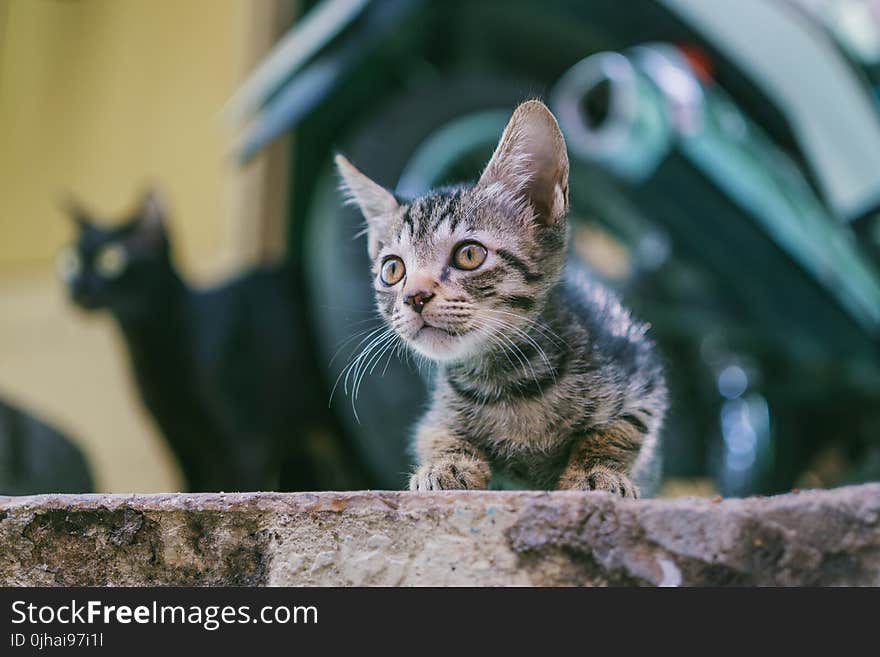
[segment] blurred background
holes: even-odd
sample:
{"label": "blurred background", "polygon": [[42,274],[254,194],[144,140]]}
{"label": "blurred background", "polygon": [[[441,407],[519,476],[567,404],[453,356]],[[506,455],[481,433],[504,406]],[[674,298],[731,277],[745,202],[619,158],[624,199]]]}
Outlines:
{"label": "blurred background", "polygon": [[[361,219],[340,204],[330,159],[341,150],[367,174],[406,198],[441,183],[474,179],[488,158],[514,105],[541,96],[559,118],[571,156],[572,253],[620,292],[639,317],[649,321],[666,359],[673,403],[664,434],[664,495],[765,493],[880,479],[880,3],[865,0],[481,0],[180,0],[0,0],[0,492],[131,491],[237,488],[402,487],[410,466],[407,435],[426,398],[424,377],[406,362],[361,363],[371,373],[356,400],[337,389],[328,413],[322,412],[339,373],[358,353],[358,333],[376,326],[364,242],[353,239]],[[140,358],[153,334],[134,331],[126,298],[160,279],[186,282],[180,325],[150,357]],[[254,342],[290,356],[296,374],[276,385],[291,402],[270,431],[258,423],[250,384],[271,364],[229,356],[252,352]],[[171,262],[148,270],[135,247],[156,214],[142,198],[145,188],[160,189]],[[118,290],[88,314],[68,298],[85,275]],[[312,475],[279,476],[269,465],[287,458],[287,446],[309,443],[296,462],[321,463]],[[214,479],[197,481],[184,462],[195,454],[230,453]],[[244,462],[267,470],[264,478],[241,478]],[[83,218],[104,229],[97,252]],[[250,324],[282,326],[267,338]],[[204,440],[197,449],[179,437],[195,434]],[[204,379],[230,383],[218,393]],[[248,446],[271,445],[257,458]],[[58,202],[74,195],[78,210]],[[161,303],[148,314],[167,318]]]}

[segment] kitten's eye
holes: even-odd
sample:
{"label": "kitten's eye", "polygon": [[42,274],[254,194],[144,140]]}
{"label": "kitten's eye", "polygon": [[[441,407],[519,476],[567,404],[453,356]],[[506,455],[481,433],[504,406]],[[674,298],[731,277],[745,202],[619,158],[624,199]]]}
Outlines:
{"label": "kitten's eye", "polygon": [[482,265],[486,258],[488,251],[481,243],[471,241],[462,244],[456,247],[453,253],[452,264],[457,268],[463,270],[473,270]]}
{"label": "kitten's eye", "polygon": [[56,269],[59,276],[63,281],[69,282],[79,275],[81,268],[81,260],[79,255],[75,249],[71,247],[67,247],[60,252],[56,261]]}
{"label": "kitten's eye", "polygon": [[387,256],[382,264],[380,277],[383,283],[388,286],[396,285],[403,277],[405,272],[405,267],[402,259],[396,256]]}
{"label": "kitten's eye", "polygon": [[102,276],[106,278],[116,278],[122,274],[128,263],[128,258],[126,250],[123,246],[116,244],[112,244],[101,250],[94,261],[97,272]]}

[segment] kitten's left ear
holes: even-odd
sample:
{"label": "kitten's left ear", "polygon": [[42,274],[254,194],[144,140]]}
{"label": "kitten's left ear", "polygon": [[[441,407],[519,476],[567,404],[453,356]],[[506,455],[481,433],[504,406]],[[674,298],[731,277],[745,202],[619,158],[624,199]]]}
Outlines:
{"label": "kitten's left ear", "polygon": [[368,250],[371,257],[375,258],[379,250],[381,241],[388,228],[389,221],[396,216],[399,205],[393,194],[361,172],[342,155],[338,153],[335,157],[335,162],[342,180],[342,187],[349,199],[359,207],[368,225]]}
{"label": "kitten's left ear", "polygon": [[565,142],[555,117],[543,103],[536,99],[520,104],[514,112],[491,159],[478,182],[478,188],[485,189],[496,183],[519,200],[525,200],[530,204],[538,221],[549,225],[563,221],[568,210],[568,184],[569,164]]}

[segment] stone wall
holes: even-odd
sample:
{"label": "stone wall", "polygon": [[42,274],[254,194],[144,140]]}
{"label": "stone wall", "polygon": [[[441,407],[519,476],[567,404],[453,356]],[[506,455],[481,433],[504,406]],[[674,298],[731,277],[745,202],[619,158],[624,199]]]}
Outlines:
{"label": "stone wall", "polygon": [[416,494],[396,492],[45,496],[0,499],[0,585],[13,585],[697,585],[880,585],[880,483],[827,491],[802,492],[770,498],[729,499],[621,500],[602,493],[549,492],[453,492]]}

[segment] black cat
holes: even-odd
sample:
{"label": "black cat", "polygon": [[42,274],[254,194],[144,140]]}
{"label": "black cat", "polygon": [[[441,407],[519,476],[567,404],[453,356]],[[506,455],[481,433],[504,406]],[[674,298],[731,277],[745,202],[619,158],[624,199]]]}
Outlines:
{"label": "black cat", "polygon": [[45,493],[88,493],[93,491],[93,481],[84,456],[72,440],[50,425],[0,399],[0,495],[27,495]]}
{"label": "black cat", "polygon": [[246,490],[315,490],[328,486],[345,488],[350,467],[346,450],[325,431],[316,450],[315,428],[326,425],[326,396],[314,388],[315,377],[293,274],[288,267],[257,269],[207,292],[190,289],[173,266],[164,213],[156,193],[148,191],[132,218],[115,227],[98,226],[77,204],[67,206],[79,229],[79,240],[59,258],[59,272],[67,284],[72,301],[86,310],[106,308],[115,316],[128,348],[134,377],[145,404],[177,457],[191,491]]}

